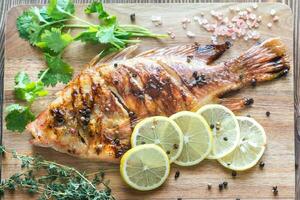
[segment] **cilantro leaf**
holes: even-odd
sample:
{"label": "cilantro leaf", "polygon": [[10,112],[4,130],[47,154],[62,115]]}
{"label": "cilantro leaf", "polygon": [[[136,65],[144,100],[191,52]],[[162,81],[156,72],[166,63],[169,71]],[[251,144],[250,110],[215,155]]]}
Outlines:
{"label": "cilantro leaf", "polygon": [[98,13],[99,15],[98,14],[99,19],[102,18],[108,17],[109,15],[104,9],[103,4],[100,2],[95,1],[91,3],[85,8],[84,12],[87,14]]}
{"label": "cilantro leaf", "polygon": [[58,83],[61,82],[66,84],[67,83],[72,79],[73,72],[73,68],[68,64],[62,60],[60,56],[52,56],[49,54],[45,54],[46,64],[47,62],[48,68],[49,68],[47,72],[43,71],[42,70],[39,74],[39,77],[41,77],[44,72],[45,72],[44,76],[41,79],[43,83],[47,86],[52,85],[50,86],[54,86]]}
{"label": "cilantro leaf", "polygon": [[89,27],[89,29],[80,33],[79,35],[75,37],[75,40],[80,40],[84,42],[88,42],[105,44],[109,44],[117,48],[117,49],[121,49],[125,47],[126,45],[127,44],[115,36],[115,26],[113,25],[110,26],[98,26],[97,28],[95,27]]}
{"label": "cilantro leaf", "polygon": [[103,23],[103,25],[115,25],[117,23],[116,16],[112,15],[110,15],[104,10],[104,6],[103,6],[102,2],[100,2],[94,1],[85,8],[85,13],[87,14],[98,13],[98,17]]}
{"label": "cilantro leaf", "polygon": [[58,20],[63,19],[69,18],[75,12],[75,8],[74,4],[72,0],[50,0],[48,7],[47,6],[47,11],[48,15],[54,19]]}
{"label": "cilantro leaf", "polygon": [[7,114],[5,118],[6,123],[6,127],[8,130],[22,132],[24,131],[27,124],[35,119],[35,118],[34,114],[30,111],[29,107],[25,107],[18,104],[13,104],[9,106],[6,109]]}
{"label": "cilantro leaf", "polygon": [[40,22],[37,16],[31,11],[25,11],[23,14],[18,17],[16,23],[17,29],[19,32],[20,37],[26,40],[28,40],[30,39],[30,35],[36,32],[38,32],[39,28],[39,22]]}
{"label": "cilantro leaf", "polygon": [[38,97],[46,96],[48,93],[48,91],[44,89],[44,85],[43,82],[39,81],[35,82],[30,81],[28,74],[24,72],[19,72],[15,77],[15,84],[16,84],[14,88],[16,97],[21,100],[26,100],[26,101],[31,103]]}
{"label": "cilantro leaf", "polygon": [[36,45],[41,48],[47,48],[51,50],[55,53],[59,53],[63,51],[63,49],[69,45],[73,40],[72,36],[69,34],[68,33],[62,34],[60,29],[56,28],[52,28],[49,32],[49,30],[45,30],[43,34],[41,36],[41,42],[37,43]]}

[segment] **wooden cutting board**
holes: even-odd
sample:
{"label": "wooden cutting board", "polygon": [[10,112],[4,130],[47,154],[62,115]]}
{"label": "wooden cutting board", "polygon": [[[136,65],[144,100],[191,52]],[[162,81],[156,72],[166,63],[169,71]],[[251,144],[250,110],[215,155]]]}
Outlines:
{"label": "wooden cutting board", "polygon": [[[118,171],[119,165],[100,162],[92,162],[72,157],[47,148],[34,147],[28,142],[31,137],[28,133],[18,134],[9,132],[4,127],[3,136],[3,144],[9,149],[13,149],[21,153],[33,154],[38,153],[47,159],[75,167],[81,170],[94,171],[101,167],[110,170],[106,177],[111,181],[110,185],[114,194],[117,199],[175,199],[179,198],[188,199],[233,199],[237,198],[246,199],[295,199],[294,122],[293,67],[288,76],[284,78],[260,85],[254,88],[247,88],[240,91],[234,96],[245,97],[253,97],[255,102],[252,107],[241,112],[240,116],[249,114],[262,124],[266,131],[268,140],[267,149],[262,159],[265,163],[265,167],[262,171],[258,166],[248,171],[241,173],[235,178],[231,178],[231,171],[225,169],[215,161],[207,160],[194,167],[184,168],[173,165],[169,178],[161,188],[150,192],[138,192],[131,189],[122,182]],[[158,33],[165,33],[168,29],[176,34],[175,40],[167,39],[162,41],[150,39],[145,39],[141,44],[140,51],[151,48],[175,45],[180,43],[185,44],[195,41],[205,44],[210,44],[210,35],[192,21],[187,29],[196,33],[196,37],[192,39],[187,38],[184,30],[181,26],[181,21],[185,16],[192,19],[195,15],[199,16],[201,12],[208,16],[211,10],[222,11],[225,15],[230,14],[228,7],[237,6],[242,9],[251,6],[251,4],[107,4],[106,7],[112,14],[116,14],[122,23],[130,23],[129,16],[132,12],[136,14],[136,23],[144,26]],[[5,106],[16,101],[13,94],[14,76],[19,71],[24,70],[30,74],[33,79],[37,78],[37,73],[46,66],[40,51],[32,47],[25,41],[19,38],[15,25],[16,18],[27,6],[17,6],[8,11],[6,27],[4,93],[5,91]],[[262,39],[279,36],[287,46],[291,61],[292,59],[293,29],[291,9],[282,4],[265,3],[260,5],[255,13],[263,17],[263,24],[259,29],[262,35]],[[77,43],[68,48],[64,56],[67,61],[73,65],[77,72],[100,51],[99,47]],[[255,41],[236,41],[231,49],[226,52],[218,62],[237,56],[255,43]],[[17,161],[5,157],[2,161],[2,178],[6,178],[20,169]],[[50,95],[34,103],[33,109],[36,114],[42,111],[48,103],[54,99],[54,93],[61,89],[62,85],[50,89]],[[266,25],[271,20],[270,9],[275,9],[279,18],[279,22],[273,25],[272,29],[268,29]],[[12,194],[6,194],[5,199],[27,199],[34,198],[19,192]],[[163,25],[159,27],[154,26],[150,19],[152,15],[162,16]],[[96,17],[87,17],[82,13],[84,5],[78,5],[76,14],[89,20],[97,22]],[[227,189],[220,192],[217,185],[226,180],[229,185]],[[273,185],[278,185],[279,195],[274,197],[271,190]],[[181,174],[178,180],[174,179],[175,170],[180,170]],[[212,184],[212,190],[207,190],[207,182]],[[266,111],[272,112],[270,117],[265,116]]]}

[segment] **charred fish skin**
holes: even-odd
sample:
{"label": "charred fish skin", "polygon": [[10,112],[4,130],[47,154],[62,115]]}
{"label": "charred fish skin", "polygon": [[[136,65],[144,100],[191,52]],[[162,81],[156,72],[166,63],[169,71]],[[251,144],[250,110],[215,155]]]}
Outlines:
{"label": "charred fish skin", "polygon": [[[274,79],[286,74],[290,68],[285,49],[283,43],[277,38],[273,38],[251,48],[239,57],[217,65],[207,65],[224,53],[231,44],[227,43],[220,45],[209,45],[203,46],[195,44],[151,50],[130,58],[127,51],[101,60],[94,59],[91,66],[87,67],[64,88],[46,110],[39,115],[36,120],[29,124],[27,128],[33,136],[32,143],[36,145],[53,148],[58,151],[82,158],[112,162],[119,162],[120,157],[130,148],[130,138],[132,130],[138,121],[147,117],[157,115],[168,116],[183,110],[193,111],[205,104],[218,102],[235,106],[240,109],[239,105],[246,105],[245,100],[227,101],[218,99],[228,92],[250,85],[254,79],[257,83]],[[127,50],[131,52],[135,48],[131,47]]]}

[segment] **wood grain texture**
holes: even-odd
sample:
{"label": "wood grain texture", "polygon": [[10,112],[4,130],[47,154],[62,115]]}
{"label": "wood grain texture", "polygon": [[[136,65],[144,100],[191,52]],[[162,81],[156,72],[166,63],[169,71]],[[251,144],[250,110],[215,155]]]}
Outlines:
{"label": "wood grain texture", "polygon": [[[117,199],[175,199],[179,197],[186,199],[273,199],[273,195],[271,190],[273,185],[278,185],[279,191],[278,199],[294,199],[295,195],[294,142],[294,121],[293,114],[294,110],[293,97],[293,69],[288,77],[252,88],[244,89],[235,96],[246,96],[255,98],[255,103],[253,107],[239,114],[243,115],[250,114],[265,127],[268,138],[268,147],[263,159],[266,163],[265,170],[260,170],[257,166],[245,173],[241,173],[233,180],[231,176],[231,172],[224,169],[215,161],[205,161],[196,167],[186,168],[172,167],[171,175],[164,186],[153,192],[142,193],[131,190],[121,181],[118,171],[118,165],[98,162],[89,162],[62,154],[49,149],[34,147],[27,141],[32,137],[28,134],[12,134],[5,130],[3,134],[3,144],[10,149],[14,149],[22,153],[39,153],[48,159],[76,167],[81,170],[94,171],[100,167],[111,170],[107,174],[107,178],[111,180],[111,186]],[[137,16],[137,23],[150,28],[155,32],[160,33],[172,28],[176,35],[176,40],[169,39],[164,41],[146,40],[142,44],[140,50],[161,46],[192,42],[193,40],[187,38],[180,25],[181,19],[186,16],[191,17],[203,11],[208,14],[211,9],[226,11],[231,4],[160,4],[147,4],[147,6],[138,4],[115,4],[106,6],[109,11],[117,15],[122,23],[129,23],[129,14],[135,12]],[[6,25],[5,66],[4,90],[5,104],[14,102],[13,91],[13,77],[17,71],[24,70],[30,73],[31,77],[35,78],[39,70],[46,66],[39,51],[31,47],[24,41],[19,38],[15,26],[15,20],[25,7],[20,6],[14,8],[9,11]],[[292,58],[292,47],[293,43],[292,30],[292,17],[288,7],[280,4],[265,4],[260,6],[257,12],[262,14],[266,22],[270,8],[275,8],[280,16],[280,22],[271,31],[266,27],[266,23],[260,29],[264,39],[269,37],[280,36],[288,48],[289,54]],[[98,47],[76,43],[68,48],[64,56],[78,71],[99,51]],[[254,44],[254,42],[242,42],[235,42],[233,47],[219,61],[234,57]],[[5,178],[18,170],[17,161],[6,158],[2,160],[2,177]],[[209,34],[200,29],[196,24],[192,23],[188,28],[198,34],[195,40],[203,44],[210,43]],[[51,90],[49,97],[36,102],[33,106],[34,111],[38,113],[54,98],[54,93],[62,87],[60,86],[49,90]],[[157,13],[163,17],[163,27],[154,27],[150,20],[150,16]],[[20,193],[6,194],[5,199],[24,199],[31,198]],[[224,180],[229,181],[229,189],[222,192],[218,192],[217,185]],[[173,175],[178,168],[181,172],[181,176],[176,182]],[[213,183],[213,188],[210,192],[205,188],[208,182]],[[267,110],[271,111],[271,117],[266,119],[265,114]],[[78,6],[78,14],[84,16],[81,11],[83,6]],[[244,3],[240,8],[248,6]]]}

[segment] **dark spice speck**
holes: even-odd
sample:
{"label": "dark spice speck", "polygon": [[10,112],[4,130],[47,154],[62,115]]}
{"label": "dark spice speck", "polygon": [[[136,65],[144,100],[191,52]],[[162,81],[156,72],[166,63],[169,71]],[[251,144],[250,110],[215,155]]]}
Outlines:
{"label": "dark spice speck", "polygon": [[262,161],[260,161],[259,166],[262,170],[263,169],[265,165],[266,164]]}
{"label": "dark spice speck", "polygon": [[131,15],[130,13],[130,18],[131,22],[135,22],[136,17],[135,14],[136,13],[132,13]]}
{"label": "dark spice speck", "polygon": [[223,183],[220,183],[219,185],[219,189],[220,191],[223,190],[223,186],[224,188]]}
{"label": "dark spice speck", "polygon": [[228,182],[224,181],[223,184],[224,188],[227,188],[228,184]]}
{"label": "dark spice speck", "polygon": [[269,117],[271,113],[268,111],[266,113],[267,118],[268,117]]}
{"label": "dark spice speck", "polygon": [[211,182],[210,184],[209,182],[207,185],[208,190],[211,190],[212,186]]}
{"label": "dark spice speck", "polygon": [[237,172],[236,171],[232,171],[232,177],[236,177],[237,176]]}
{"label": "dark spice speck", "polygon": [[180,171],[177,170],[175,173],[175,176],[174,177],[176,181],[178,179],[180,175]]}
{"label": "dark spice speck", "polygon": [[173,147],[174,149],[178,149],[178,144],[174,144]]}
{"label": "dark spice speck", "polygon": [[244,105],[248,106],[253,104],[254,103],[254,99],[252,98],[244,98]]}

